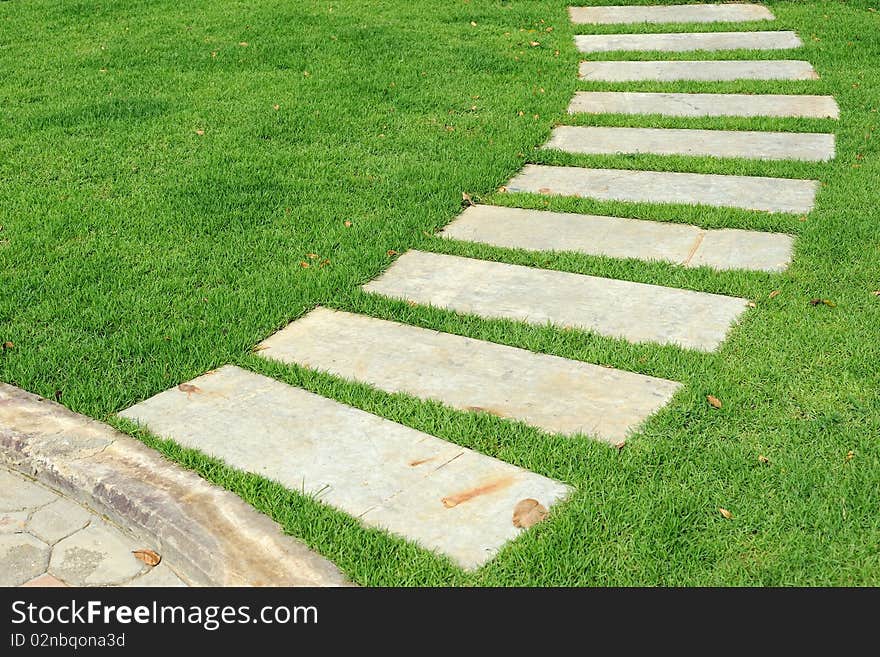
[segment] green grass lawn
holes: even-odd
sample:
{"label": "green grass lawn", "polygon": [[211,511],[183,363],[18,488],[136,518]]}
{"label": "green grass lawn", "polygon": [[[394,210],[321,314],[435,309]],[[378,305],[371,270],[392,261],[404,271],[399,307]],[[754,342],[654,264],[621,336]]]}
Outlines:
{"label": "green grass lawn", "polygon": [[[880,3],[871,0],[771,2],[776,23],[674,26],[674,30],[796,29],[806,44],[799,52],[673,53],[674,58],[790,58],[810,60],[822,77],[818,82],[580,84],[572,35],[577,31],[669,31],[669,26],[571,26],[564,0],[260,0],[249,2],[13,0],[0,4],[0,342],[14,343],[0,353],[0,378],[134,433],[206,478],[228,487],[331,559],[362,585],[880,585],[880,315],[880,137]],[[239,364],[574,485],[577,494],[477,573],[466,574],[444,559],[269,482],[152,437],[113,416],[116,411],[225,363]],[[486,415],[469,414],[262,359],[250,352],[256,343],[319,304],[680,381],[685,388],[619,451],[584,437],[563,438]],[[587,333],[484,320],[367,296],[358,289],[411,247],[751,298],[756,304],[717,353],[703,354],[668,346],[638,345]],[[570,254],[538,254],[442,240],[431,236],[460,212],[463,190],[483,202],[798,234],[794,264],[785,274],[723,272]],[[526,162],[821,179],[817,209],[806,218],[724,209],[611,203],[496,192]],[[821,131],[837,133],[837,160],[824,164],[645,156],[580,156],[536,150],[556,123]],[[567,116],[567,103],[576,89],[834,94],[842,108],[841,120]],[[591,58],[651,59],[651,53],[606,53]],[[724,401],[719,411],[706,404],[707,393]]]}

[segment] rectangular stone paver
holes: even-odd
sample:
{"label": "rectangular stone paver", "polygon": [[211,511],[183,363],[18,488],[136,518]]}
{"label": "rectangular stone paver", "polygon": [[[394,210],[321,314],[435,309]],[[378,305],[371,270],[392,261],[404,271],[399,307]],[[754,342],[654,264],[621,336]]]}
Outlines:
{"label": "rectangular stone paver", "polygon": [[747,176],[627,170],[621,169],[595,169],[527,164],[506,186],[506,191],[587,197],[601,200],[658,203],[699,204],[717,207],[730,207],[771,212],[803,214],[809,212],[813,207],[818,187],[818,181]]}
{"label": "rectangular stone paver", "polygon": [[725,158],[741,158],[769,160],[827,161],[833,159],[835,151],[835,137],[831,133],[766,132],[731,130],[675,129],[587,126],[559,126],[554,129],[550,139],[543,147],[572,153],[589,154],[645,154],[707,156]]}
{"label": "rectangular stone paver", "polygon": [[748,300],[679,289],[426,252],[410,251],[400,257],[383,275],[364,286],[365,291],[488,318],[506,318],[538,325],[552,324],[558,326],[584,329],[634,342],[652,342],[708,351],[715,350],[723,340],[730,326],[747,307]]}
{"label": "rectangular stone paver", "polygon": [[771,20],[775,17],[767,7],[759,4],[717,3],[719,4],[692,4],[670,5],[624,6],[569,7],[571,22],[578,24],[665,23],[700,23],[723,22],[741,22],[765,20]]}
{"label": "rectangular stone paver", "polygon": [[513,508],[523,498],[534,498],[548,508],[571,491],[561,483],[335,401],[233,366],[226,366],[191,381],[187,386],[172,388],[125,411],[123,415],[147,426],[151,431],[225,461],[230,466],[280,482],[292,490],[303,491],[362,520],[367,525],[383,528],[448,555],[465,568],[475,568],[492,558],[500,547],[521,533],[512,523]]}
{"label": "rectangular stone paver", "polygon": [[596,114],[605,113],[658,115],[689,117],[739,116],[746,117],[766,116],[777,117],[839,118],[839,107],[832,96],[801,95],[674,93],[593,91],[576,93],[568,109],[570,114],[583,113]]}
{"label": "rectangular stone paver", "polygon": [[422,399],[434,400],[460,410],[477,411],[524,422],[549,432],[565,434],[584,433],[612,443],[621,441],[644,420],[667,403],[680,384],[674,382],[460,336],[319,307],[261,343],[258,354],[266,358],[296,364],[371,385],[390,393],[406,393]]}
{"label": "rectangular stone paver", "polygon": [[682,80],[705,81],[764,80],[808,80],[817,79],[818,75],[809,62],[796,60],[695,60],[691,61],[585,61],[580,63],[579,71],[581,80],[618,82],[633,81],[675,81]]}
{"label": "rectangular stone paver", "polygon": [[575,36],[575,44],[580,52],[587,53],[621,51],[650,51],[681,52],[702,50],[707,51],[718,51],[744,49],[759,50],[792,49],[803,45],[796,33],[791,31],[756,31],[752,32],[662,33],[644,34],[595,34]]}
{"label": "rectangular stone paver", "polygon": [[783,271],[791,261],[793,240],[791,235],[731,229],[707,230],[691,225],[616,217],[573,214],[495,206],[478,205],[469,207],[440,233],[444,237],[508,248],[517,248],[535,251],[569,251],[620,258],[667,261],[691,267],[706,265],[720,270],[733,269]]}

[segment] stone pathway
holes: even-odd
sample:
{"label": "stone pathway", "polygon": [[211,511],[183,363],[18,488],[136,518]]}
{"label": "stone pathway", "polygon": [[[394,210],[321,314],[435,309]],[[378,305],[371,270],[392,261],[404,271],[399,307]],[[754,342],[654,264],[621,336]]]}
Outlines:
{"label": "stone pathway", "polygon": [[0,465],[0,586],[51,587],[78,586],[187,586],[164,559],[153,567],[134,557],[133,550],[157,547],[143,544],[92,510],[41,484]]}
{"label": "stone pathway", "polygon": [[[121,413],[158,434],[311,495],[373,527],[383,528],[450,557],[463,568],[480,567],[528,526],[517,519],[522,508],[551,509],[572,491],[564,484],[264,376],[227,366],[150,398]],[[385,391],[439,402],[460,411],[490,414],[562,435],[585,434],[617,446],[673,397],[680,383],[351,313],[318,307],[256,346],[261,357],[321,371]],[[411,250],[363,289],[367,292],[476,316],[582,330],[633,342],[648,342],[707,352],[717,349],[750,304],[742,298]],[[737,229],[708,230],[685,224],[477,205],[470,207],[440,233],[445,238],[541,252],[559,251],[667,262],[682,266],[781,272],[792,260],[792,236]],[[802,215],[812,210],[819,185],[816,180],[527,164],[504,188],[508,192],[561,195],[627,202],[697,205]],[[544,147],[572,153],[669,155],[823,162],[834,157],[833,134],[617,127],[559,126]],[[750,116],[838,118],[835,99],[821,96],[635,92],[608,90],[576,93],[568,113],[656,114],[689,117]],[[796,60],[582,61],[578,73],[584,81],[812,80],[819,77],[809,62]],[[574,41],[581,52],[642,51],[663,52],[794,49],[803,45],[797,34],[787,31],[579,35]],[[753,4],[701,4],[672,6],[576,7],[569,12],[578,24],[769,21],[775,18],[765,6]]]}

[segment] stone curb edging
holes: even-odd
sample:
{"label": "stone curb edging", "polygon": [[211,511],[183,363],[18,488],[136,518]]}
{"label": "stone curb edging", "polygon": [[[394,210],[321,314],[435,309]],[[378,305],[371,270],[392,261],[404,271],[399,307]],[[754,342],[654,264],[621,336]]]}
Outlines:
{"label": "stone curb edging", "polygon": [[235,496],[164,458],[160,453],[103,423],[74,413],[61,405],[0,382],[0,462],[68,494],[144,538],[149,538],[191,584],[205,586],[348,586],[352,585],[336,566],[294,538],[284,535],[277,524]]}

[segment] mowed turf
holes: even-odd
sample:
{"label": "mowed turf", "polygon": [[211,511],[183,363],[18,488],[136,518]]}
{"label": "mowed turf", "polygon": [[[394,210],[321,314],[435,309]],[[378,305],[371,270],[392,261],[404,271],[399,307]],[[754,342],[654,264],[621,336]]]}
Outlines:
{"label": "mowed turf", "polygon": [[[0,2],[0,343],[0,378],[132,432],[179,462],[232,490],[337,563],[361,585],[779,585],[880,584],[880,295],[880,152],[880,15],[870,2],[772,2],[773,24],[571,26],[563,0],[405,2],[387,0],[328,2],[13,2]],[[276,485],[135,430],[113,413],[228,362],[261,372],[573,485],[577,493],[480,571],[467,575],[448,561]],[[585,437],[562,438],[486,415],[468,414],[261,359],[250,352],[256,343],[318,304],[680,381],[685,388],[619,451]],[[751,298],[755,305],[717,353],[705,354],[505,321],[486,321],[369,296],[358,288],[412,248]],[[797,233],[795,261],[785,274],[724,272],[572,254],[544,254],[443,240],[431,236],[459,212],[464,191],[482,202],[728,227]],[[822,79],[802,82],[579,83],[573,33],[764,29],[796,29],[806,46],[781,56],[811,61]],[[598,202],[497,192],[524,162],[820,179],[817,207],[807,218],[722,209]],[[651,156],[584,156],[537,150],[555,124],[837,132],[837,159],[825,164]],[[566,109],[575,89],[834,94],[842,108],[841,120],[568,116]],[[776,52],[664,53],[670,59],[775,58]],[[653,53],[600,53],[590,59],[652,59]],[[706,404],[708,393],[723,401],[720,410]]]}

